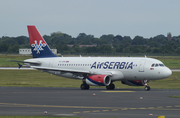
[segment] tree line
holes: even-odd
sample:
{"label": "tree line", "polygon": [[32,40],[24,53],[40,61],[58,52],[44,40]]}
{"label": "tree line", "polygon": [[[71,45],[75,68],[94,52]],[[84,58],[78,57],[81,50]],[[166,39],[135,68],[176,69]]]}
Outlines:
{"label": "tree line", "polygon": [[[97,38],[92,35],[88,35],[84,33],[81,33],[75,38],[67,34],[59,32],[55,32],[48,35],[44,35],[43,37],[51,48],[56,48],[58,51],[58,53],[161,53],[172,54],[176,54],[180,53],[180,36],[173,36],[170,41],[167,37],[163,35],[159,35],[149,38],[144,38],[141,36],[136,36],[132,39],[130,36],[126,36],[122,37],[121,35],[117,35],[115,36],[111,34],[107,35],[103,35],[99,38]],[[29,38],[25,36],[12,37],[4,36],[0,39],[0,53],[17,53],[19,52],[19,48],[30,48]],[[97,45],[94,47],[86,47],[84,46],[80,48],[79,45]],[[66,46],[68,45],[73,45],[72,47]]]}

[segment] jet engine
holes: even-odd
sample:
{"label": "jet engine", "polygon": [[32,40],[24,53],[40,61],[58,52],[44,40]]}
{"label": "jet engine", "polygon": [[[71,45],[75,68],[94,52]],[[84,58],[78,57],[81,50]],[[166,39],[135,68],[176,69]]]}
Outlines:
{"label": "jet engine", "polygon": [[93,86],[108,86],[111,82],[111,78],[109,76],[105,75],[90,75],[92,76],[87,76],[87,78],[85,80],[86,84]]}
{"label": "jet engine", "polygon": [[121,83],[124,84],[131,86],[145,86],[145,85],[147,82],[147,80],[122,80]]}

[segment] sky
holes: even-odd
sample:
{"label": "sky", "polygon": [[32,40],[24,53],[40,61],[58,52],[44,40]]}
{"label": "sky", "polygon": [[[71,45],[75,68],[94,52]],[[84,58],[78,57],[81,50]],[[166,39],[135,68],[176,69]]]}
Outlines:
{"label": "sky", "polygon": [[114,35],[129,36],[133,38],[138,35],[139,36],[143,36],[144,38],[148,38],[156,36],[162,34],[166,36],[169,31],[173,36],[180,36],[180,0],[0,0],[0,37],[5,36],[13,37],[22,36],[28,36],[27,25],[35,25],[39,31],[41,35],[50,35],[51,33],[61,31],[59,32],[65,33],[73,37],[77,37],[81,33],[85,33],[88,35],[93,35],[98,38],[103,35],[113,34]]}

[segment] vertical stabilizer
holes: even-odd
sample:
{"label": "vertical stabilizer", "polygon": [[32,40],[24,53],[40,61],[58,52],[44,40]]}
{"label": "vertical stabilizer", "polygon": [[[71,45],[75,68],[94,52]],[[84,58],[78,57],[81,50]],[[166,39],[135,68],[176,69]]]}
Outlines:
{"label": "vertical stabilizer", "polygon": [[43,38],[38,31],[35,26],[31,25],[27,26],[28,29],[29,37],[31,48],[33,58],[37,58],[52,57],[57,57],[54,53],[53,54],[45,40]]}

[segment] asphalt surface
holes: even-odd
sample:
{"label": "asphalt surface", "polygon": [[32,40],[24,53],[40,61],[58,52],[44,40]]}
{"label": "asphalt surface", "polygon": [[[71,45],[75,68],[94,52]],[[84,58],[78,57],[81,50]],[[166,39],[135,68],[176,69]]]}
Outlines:
{"label": "asphalt surface", "polygon": [[99,89],[81,90],[78,88],[53,88],[31,87],[0,87],[0,115],[19,115],[23,116],[25,115],[32,116],[36,115],[45,116],[68,116],[91,117],[107,117],[130,118],[158,118],[158,116],[164,116],[167,118],[180,118],[180,98],[172,98],[168,96],[180,95],[180,90],[163,90],[151,89],[151,91],[145,91],[142,89],[116,89],[112,91],[108,91],[105,89]]}

